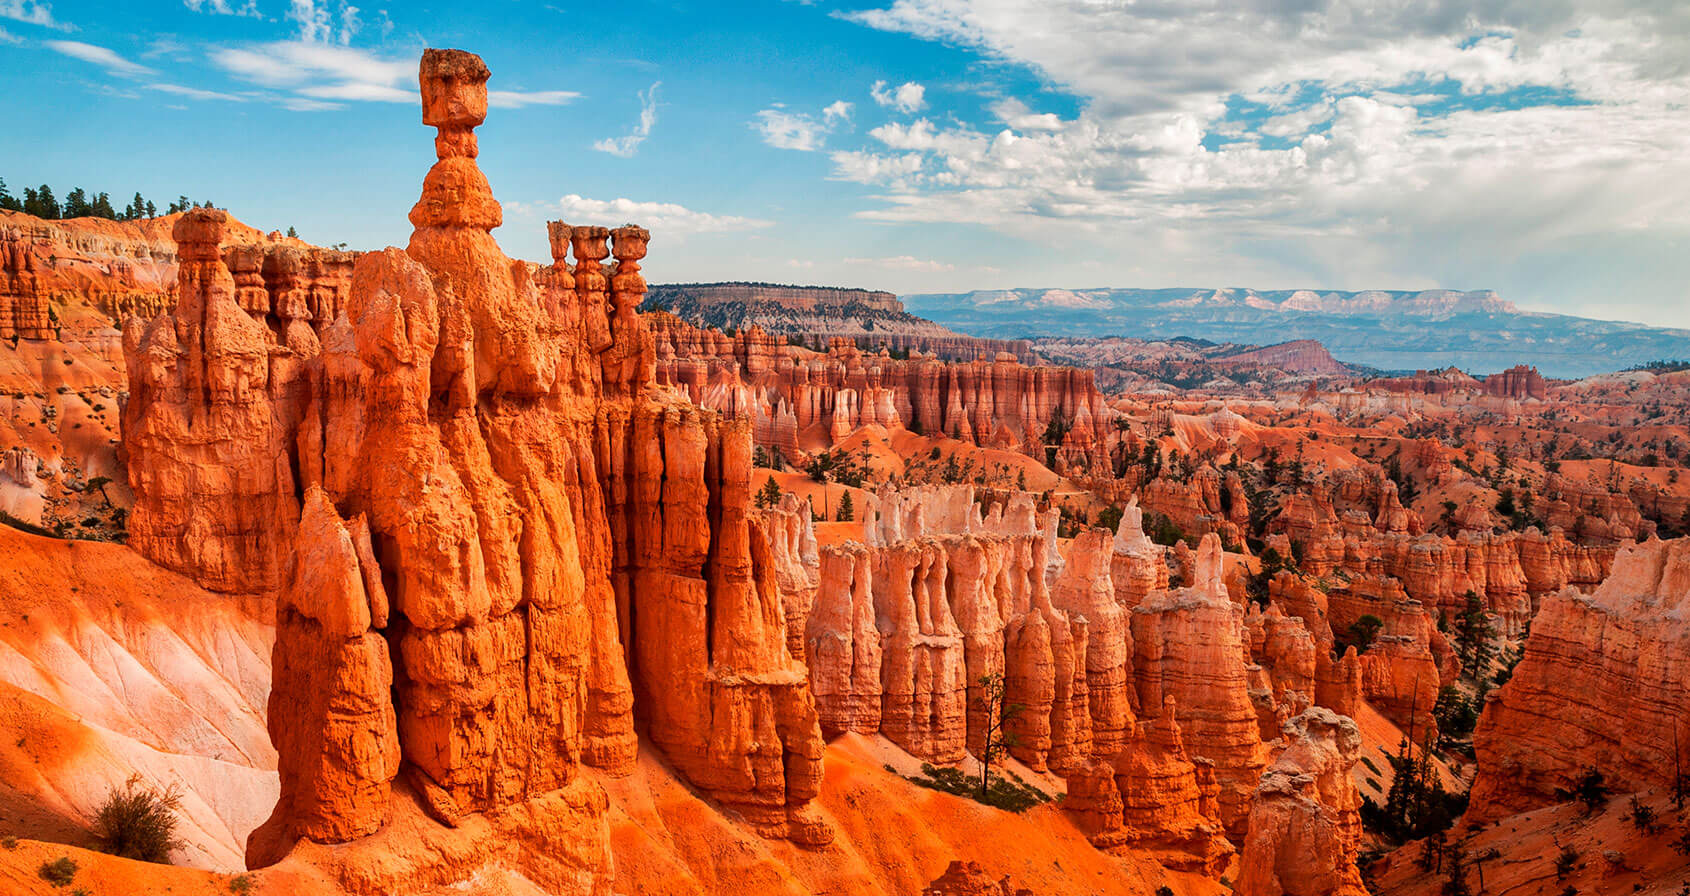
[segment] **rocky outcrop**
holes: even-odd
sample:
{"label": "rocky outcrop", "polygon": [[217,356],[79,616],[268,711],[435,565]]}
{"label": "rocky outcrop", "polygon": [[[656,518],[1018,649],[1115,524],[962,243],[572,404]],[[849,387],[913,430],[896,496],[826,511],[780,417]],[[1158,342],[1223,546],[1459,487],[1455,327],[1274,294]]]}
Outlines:
{"label": "rocky outcrop", "polygon": [[[180,214],[130,221],[89,218],[44,220],[25,214],[0,210],[0,339],[47,340],[81,338],[77,331],[119,323],[131,314],[150,318],[173,307],[177,299],[177,255],[172,230]],[[225,260],[240,281],[250,268],[258,283],[268,289],[278,280],[270,271],[279,256],[294,256],[302,260],[296,278],[316,290],[347,290],[353,254],[311,247],[300,241],[230,221],[224,230]]]}
{"label": "rocky outcrop", "polygon": [[1528,365],[1518,365],[1485,378],[1482,385],[1484,393],[1492,396],[1515,399],[1536,399],[1541,400],[1547,397],[1547,384],[1536,368]]}
{"label": "rocky outcrop", "polygon": [[1126,610],[1130,611],[1141,603],[1153,592],[1168,589],[1170,577],[1164,549],[1150,540],[1143,530],[1142,512],[1135,499],[1129,501],[1123,513],[1112,547],[1110,571],[1117,602]]}
{"label": "rocky outcrop", "polygon": [[343,521],[321,488],[313,486],[308,493],[292,564],[278,605],[274,676],[289,687],[272,688],[266,722],[279,757],[283,787],[270,821],[252,836],[251,861],[256,865],[273,864],[299,838],[341,843],[374,833],[388,821],[391,785],[399,770],[400,746],[392,700],[393,666],[382,630],[388,627],[390,607],[364,517]]}
{"label": "rocky outcrop", "polygon": [[1240,853],[1240,872],[1235,891],[1246,896],[1364,896],[1367,892],[1355,862],[1361,843],[1360,796],[1349,773],[1361,755],[1362,739],[1354,721],[1323,708],[1314,708],[1285,724],[1284,749],[1263,774],[1250,809],[1249,834]]}
{"label": "rocky outcrop", "polygon": [[694,326],[735,333],[751,331],[778,344],[791,343],[820,349],[835,340],[868,351],[884,350],[899,355],[918,353],[946,360],[972,361],[1007,354],[1024,363],[1033,364],[1035,359],[1028,340],[987,339],[962,334],[908,313],[892,293],[861,289],[752,283],[660,284],[652,289],[642,310],[671,312],[675,317],[653,315],[681,331],[681,340]]}
{"label": "rocky outcrop", "polygon": [[1033,896],[1033,891],[1014,887],[1007,875],[996,879],[975,862],[952,861],[946,872],[923,889],[922,896]]}
{"label": "rocky outcrop", "polygon": [[1371,645],[1360,656],[1362,692],[1374,708],[1405,730],[1414,732],[1417,741],[1423,734],[1435,737],[1436,725],[1433,709],[1441,686],[1455,681],[1462,667],[1453,649],[1438,627],[1437,619],[1417,601],[1407,597],[1399,583],[1391,578],[1368,576],[1351,580],[1327,595],[1333,632],[1349,633],[1364,616],[1372,616],[1382,623]]}
{"label": "rocky outcrop", "polygon": [[1107,469],[1105,422],[1110,417],[1089,371],[1063,367],[1029,366],[1001,352],[994,359],[951,363],[930,358],[897,359],[885,352],[868,354],[846,339],[832,339],[825,354],[785,345],[752,328],[730,337],[668,321],[656,333],[658,382],[679,387],[697,404],[752,423],[759,442],[795,457],[802,443],[834,442],[863,425],[904,426],[912,431],[951,436],[983,446],[1021,450],[1062,467]]}
{"label": "rocky outcrop", "polygon": [[683,296],[700,309],[723,305],[733,305],[756,302],[773,304],[790,310],[813,311],[822,308],[843,308],[852,304],[883,311],[900,312],[905,308],[894,294],[882,291],[829,287],[788,286],[764,283],[698,283],[694,284],[663,284],[652,287],[649,300],[656,307],[666,308]]}
{"label": "rocky outcrop", "polygon": [[[985,723],[979,679],[994,674],[1030,708],[1024,715],[1026,741],[1021,755],[1041,764],[1053,750],[1064,756],[1081,749],[1077,714],[1086,701],[1085,642],[1076,643],[1069,617],[1051,605],[1044,570],[1054,548],[1049,532],[1035,517],[1030,499],[1024,494],[982,516],[970,487],[953,485],[884,493],[877,499],[877,518],[867,525],[867,545],[847,542],[820,551],[820,587],[807,627],[807,659],[824,732],[882,733],[911,753],[936,762],[954,762],[981,745]],[[1065,664],[1060,705],[1056,667],[1059,650]]]}
{"label": "rocky outcrop", "polygon": [[1222,580],[1222,552],[1217,535],[1205,536],[1195,559],[1195,574],[1192,586],[1155,594],[1132,610],[1131,627],[1134,646],[1133,670],[1140,706],[1160,706],[1171,697],[1188,752],[1213,762],[1219,788],[1219,813],[1228,832],[1240,836],[1247,826],[1252,794],[1267,759],[1258,727],[1258,716],[1249,696],[1248,651],[1244,637],[1243,610],[1232,601]]}
{"label": "rocky outcrop", "polygon": [[1234,851],[1219,822],[1218,789],[1212,761],[1193,758],[1188,754],[1177,718],[1176,701],[1170,696],[1156,715],[1135,725],[1121,751],[1111,759],[1099,760],[1068,776],[1066,806],[1097,847],[1110,851],[1146,851],[1166,867],[1218,876],[1226,867]]}
{"label": "rocky outcrop", "polygon": [[308,387],[306,364],[318,353],[314,336],[298,347],[275,344],[270,331],[235,303],[235,283],[219,252],[228,217],[220,210],[200,209],[177,219],[173,232],[178,244],[178,298],[175,309],[148,322],[132,316],[125,324],[124,349],[131,398],[123,407],[123,456],[136,500],[129,519],[129,543],[155,563],[190,575],[214,591],[276,591],[300,512],[299,489],[291,459],[293,434],[303,416]]}
{"label": "rocky outcrop", "polygon": [[788,651],[796,659],[803,662],[805,655],[805,629],[821,584],[820,562],[812,512],[808,503],[787,492],[778,506],[762,510],[756,517],[769,542],[770,560],[785,619]]}
{"label": "rocky outcrop", "polygon": [[806,809],[820,783],[820,734],[803,664],[788,651],[781,564],[794,542],[772,550],[766,521],[750,516],[750,426],[708,413],[655,386],[651,335],[635,311],[645,287],[638,268],[650,235],[640,228],[553,228],[554,265],[541,269],[506,258],[488,233],[503,217],[475,161],[489,73],[473,54],[428,50],[420,67],[425,123],[438,128],[436,162],[411,213],[411,246],[359,256],[346,297],[296,281],[272,299],[262,321],[251,259],[233,252],[238,280],[218,252],[224,214],[200,208],[178,220],[180,298],[174,313],[130,326],[126,339],[133,391],[124,429],[136,502],[131,541],[145,555],[222,590],[281,591],[272,732],[281,753],[282,801],[250,846],[254,863],[275,859],[298,838],[339,843],[379,828],[394,765],[437,820],[455,826],[468,813],[509,811],[564,787],[582,812],[605,803],[577,773],[583,763],[620,775],[633,768],[635,715],[682,775],[764,833],[818,845],[830,834]]}
{"label": "rocky outcrop", "polygon": [[1690,630],[1683,621],[1690,610],[1690,539],[1650,542],[1620,549],[1611,576],[1589,596],[1571,588],[1545,599],[1525,644],[1523,657],[1506,685],[1490,696],[1473,737],[1480,770],[1472,790],[1469,818],[1484,821],[1556,801],[1556,790],[1570,789],[1587,769],[1598,769],[1617,792],[1669,787],[1677,771],[1690,766]]}

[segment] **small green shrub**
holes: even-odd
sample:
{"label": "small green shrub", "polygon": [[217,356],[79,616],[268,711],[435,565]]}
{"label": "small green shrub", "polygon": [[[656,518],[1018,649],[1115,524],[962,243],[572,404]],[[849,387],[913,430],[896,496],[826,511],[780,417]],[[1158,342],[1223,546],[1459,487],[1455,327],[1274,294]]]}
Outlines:
{"label": "small green shrub", "polygon": [[1019,813],[1052,800],[1051,796],[1029,784],[1012,772],[1005,776],[991,774],[985,793],[981,793],[978,778],[953,767],[936,767],[927,762],[921,765],[922,778],[912,777],[906,779],[919,786],[971,799],[986,805],[1012,812]]}
{"label": "small green shrub", "polygon": [[15,850],[18,846],[18,839],[14,836],[7,836],[0,839],[0,846],[8,850]]}
{"label": "small green shrub", "polygon": [[168,863],[170,852],[185,844],[175,835],[181,796],[179,786],[173,785],[161,791],[144,785],[138,775],[130,777],[121,789],[114,788],[96,814],[93,829],[94,837],[99,851],[127,858],[156,863]]}
{"label": "small green shrub", "polygon": [[252,877],[248,874],[243,873],[234,876],[229,880],[228,887],[231,893],[240,894],[250,893],[254,885]]}
{"label": "small green shrub", "polygon": [[38,875],[54,887],[61,888],[69,885],[74,878],[78,870],[78,864],[67,855],[56,860],[44,863],[38,871]]}

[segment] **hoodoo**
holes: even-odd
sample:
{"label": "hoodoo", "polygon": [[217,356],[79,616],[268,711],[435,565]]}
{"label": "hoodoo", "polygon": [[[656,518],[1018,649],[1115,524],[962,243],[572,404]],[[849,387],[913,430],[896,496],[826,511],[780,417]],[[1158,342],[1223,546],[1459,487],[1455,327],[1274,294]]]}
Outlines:
{"label": "hoodoo", "polygon": [[[282,857],[297,838],[340,843],[380,830],[397,780],[445,824],[575,786],[582,763],[619,775],[633,769],[637,723],[683,775],[767,834],[822,844],[830,831],[807,811],[820,783],[820,731],[803,664],[790,654],[765,530],[749,516],[750,433],[655,387],[651,337],[634,311],[645,288],[638,267],[650,235],[641,228],[551,228],[558,260],[542,270],[505,257],[489,233],[502,215],[477,165],[475,128],[486,118],[488,70],[474,54],[430,49],[420,64],[424,122],[437,128],[437,161],[410,216],[416,228],[408,249],[366,253],[356,261],[346,304],[313,331],[271,325],[274,308],[243,308],[218,250],[224,213],[195,209],[177,223],[180,298],[174,311],[149,323],[130,321],[126,345],[133,374],[127,444],[138,550],[217,589],[281,591],[269,725],[280,755],[282,798],[270,822],[253,834],[249,862],[264,866]],[[562,250],[572,245],[581,264],[572,272]]]}

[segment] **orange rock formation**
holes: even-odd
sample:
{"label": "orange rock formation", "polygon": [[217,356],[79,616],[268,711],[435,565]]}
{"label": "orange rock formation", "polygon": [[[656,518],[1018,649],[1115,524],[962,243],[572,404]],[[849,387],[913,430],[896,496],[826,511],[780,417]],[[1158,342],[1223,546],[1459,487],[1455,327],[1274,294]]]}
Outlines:
{"label": "orange rock formation", "polygon": [[[254,864],[273,862],[298,838],[339,843],[381,828],[396,772],[447,825],[470,813],[512,807],[568,785],[575,812],[602,812],[602,803],[574,786],[581,763],[622,774],[633,766],[636,714],[680,772],[766,833],[821,844],[831,834],[806,808],[819,787],[821,742],[803,664],[789,654],[777,575],[764,526],[749,517],[750,432],[655,388],[651,336],[633,310],[645,288],[638,264],[650,235],[639,228],[587,229],[569,231],[580,265],[537,270],[504,257],[488,232],[502,215],[476,163],[475,127],[485,118],[487,68],[470,53],[428,50],[421,65],[424,122],[437,128],[437,156],[412,215],[412,244],[359,257],[347,296],[293,292],[259,312],[249,259],[227,267],[218,253],[224,214],[196,209],[177,222],[179,295],[175,312],[126,329],[132,393],[124,435],[135,502],[131,541],[141,553],[223,591],[282,591],[270,728],[281,753],[282,801],[250,845]],[[617,261],[607,277],[597,262],[612,253]]]}
{"label": "orange rock formation", "polygon": [[1690,540],[1681,539],[1622,548],[1615,561],[1613,574],[1589,596],[1570,588],[1544,601],[1511,680],[1488,700],[1473,740],[1480,771],[1472,790],[1469,819],[1483,821],[1554,802],[1557,789],[1570,789],[1587,769],[1598,769],[1617,792],[1670,787],[1677,772],[1690,766],[1690,666],[1690,632],[1682,622],[1690,603]]}

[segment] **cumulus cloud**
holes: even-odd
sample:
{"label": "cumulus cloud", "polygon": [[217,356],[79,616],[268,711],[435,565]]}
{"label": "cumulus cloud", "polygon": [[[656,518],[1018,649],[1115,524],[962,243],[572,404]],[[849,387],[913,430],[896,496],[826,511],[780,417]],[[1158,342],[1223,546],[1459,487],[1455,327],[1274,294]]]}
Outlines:
{"label": "cumulus cloud", "polygon": [[653,230],[674,233],[714,233],[764,228],[774,225],[771,221],[731,215],[718,215],[690,209],[675,203],[638,201],[626,198],[603,200],[568,194],[556,202],[527,207],[514,203],[510,204],[519,210],[558,215],[572,224],[587,224],[615,226],[625,223],[635,223]]}
{"label": "cumulus cloud", "polygon": [[55,52],[93,64],[102,68],[113,74],[125,77],[137,77],[153,74],[152,69],[124,58],[108,48],[78,41],[50,40],[43,44]]}
{"label": "cumulus cloud", "polygon": [[914,82],[907,82],[891,89],[884,80],[874,82],[871,86],[871,96],[879,106],[892,108],[906,114],[912,114],[920,111],[926,107],[924,86]]}
{"label": "cumulus cloud", "polygon": [[55,19],[50,5],[39,0],[0,0],[0,17],[28,24],[65,31],[76,30],[73,26]]}
{"label": "cumulus cloud", "polygon": [[638,122],[630,133],[622,137],[600,139],[593,144],[593,149],[628,159],[635,154],[639,146],[649,135],[656,121],[657,93],[661,82],[654,82],[648,90],[640,92],[641,110]]}
{"label": "cumulus cloud", "polygon": [[781,104],[759,111],[750,123],[752,129],[758,133],[765,144],[776,148],[803,151],[818,151],[825,147],[827,136],[837,128],[849,122],[853,108],[852,104],[842,101],[836,101],[824,108],[820,116],[790,110]]}
{"label": "cumulus cloud", "polygon": [[[890,123],[869,131],[865,143],[833,152],[833,177],[882,187],[881,201],[861,215],[887,221],[985,223],[1053,244],[1087,237],[1117,253],[1135,253],[1164,278],[1207,272],[1228,252],[1244,265],[1310,281],[1505,279],[1550,244],[1577,246],[1579,239],[1623,230],[1668,242],[1690,236],[1690,130],[1682,125],[1690,100],[1690,13],[1643,0],[1556,4],[1379,4],[1365,0],[1299,3],[1100,4],[1092,0],[1016,4],[978,0],[894,0],[880,8],[839,14],[866,26],[971,49],[994,62],[1018,65],[1080,102],[1067,117],[1034,111],[1018,98],[992,102],[993,125],[970,125],[950,117]],[[897,92],[877,83],[875,100],[894,107]]]}

